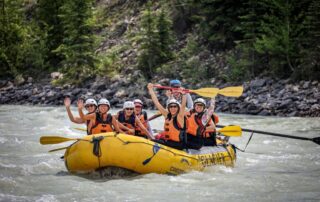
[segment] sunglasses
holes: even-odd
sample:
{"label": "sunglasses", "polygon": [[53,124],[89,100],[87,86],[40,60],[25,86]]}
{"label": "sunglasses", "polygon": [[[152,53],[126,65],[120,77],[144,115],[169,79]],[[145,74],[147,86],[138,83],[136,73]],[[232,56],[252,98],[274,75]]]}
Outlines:
{"label": "sunglasses", "polygon": [[95,105],[86,105],[85,108],[95,107]]}
{"label": "sunglasses", "polygon": [[135,108],[142,108],[142,106],[135,106]]}
{"label": "sunglasses", "polygon": [[125,108],[125,110],[134,110],[134,108]]}
{"label": "sunglasses", "polygon": [[204,105],[202,104],[195,104],[195,105],[200,107],[204,107]]}
{"label": "sunglasses", "polygon": [[178,106],[176,105],[173,105],[169,106],[169,108],[178,108]]}

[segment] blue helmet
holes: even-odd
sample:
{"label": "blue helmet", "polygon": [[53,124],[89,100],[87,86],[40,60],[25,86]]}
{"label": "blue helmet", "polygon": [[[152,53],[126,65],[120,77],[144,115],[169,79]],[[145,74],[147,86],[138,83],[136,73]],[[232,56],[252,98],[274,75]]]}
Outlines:
{"label": "blue helmet", "polygon": [[173,87],[181,87],[181,82],[178,80],[171,80],[170,82],[170,86]]}

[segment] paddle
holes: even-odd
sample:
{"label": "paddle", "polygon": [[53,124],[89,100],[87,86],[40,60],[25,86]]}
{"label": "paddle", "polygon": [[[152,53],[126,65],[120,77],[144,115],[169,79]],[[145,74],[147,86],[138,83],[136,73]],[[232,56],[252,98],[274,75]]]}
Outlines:
{"label": "paddle", "polygon": [[[239,86],[235,87],[227,87],[222,89],[216,88],[202,88],[194,90],[186,89],[183,90],[184,92],[189,93],[194,93],[204,97],[210,97],[210,98],[215,96],[218,94],[230,97],[238,97],[242,95],[243,91],[243,87],[242,86]],[[155,85],[154,86],[154,87],[162,89],[174,90],[178,90],[180,88],[175,88],[167,86]]]}
{"label": "paddle", "polygon": [[[282,137],[287,138],[303,140],[311,141],[319,145],[320,145],[320,137],[310,138],[298,136],[293,136],[284,134],[268,132],[264,131],[254,130],[250,129],[246,129],[242,128],[242,131],[250,132],[255,133],[266,135]],[[217,125],[217,127],[221,127],[219,128],[226,127],[223,125]]]}
{"label": "paddle", "polygon": [[158,111],[158,112],[143,122],[143,124],[150,121],[155,119],[163,115]]}
{"label": "paddle", "polygon": [[80,128],[76,127],[73,129],[81,131],[86,131],[88,130],[84,128]]}
{"label": "paddle", "polygon": [[57,144],[68,141],[75,140],[84,140],[80,138],[69,138],[57,136],[42,136],[40,139],[40,143],[44,145],[49,144]]}
{"label": "paddle", "polygon": [[53,152],[63,150],[68,148],[69,146],[68,147],[64,147],[50,150],[47,152]]}
{"label": "paddle", "polygon": [[151,160],[156,154],[160,149],[160,147],[156,142],[153,147],[153,155],[142,162],[143,165],[145,165],[151,161]]}
{"label": "paddle", "polygon": [[[242,130],[240,126],[225,126],[225,127],[219,130],[216,131],[218,132],[225,136],[234,137],[240,137],[242,134]],[[156,133],[164,132],[161,130],[153,129],[153,132],[158,132]]]}

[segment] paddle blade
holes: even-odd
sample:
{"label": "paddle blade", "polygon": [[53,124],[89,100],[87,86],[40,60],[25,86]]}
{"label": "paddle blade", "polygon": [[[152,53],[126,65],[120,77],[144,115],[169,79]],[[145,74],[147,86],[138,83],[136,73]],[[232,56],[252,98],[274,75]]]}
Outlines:
{"label": "paddle blade", "polygon": [[240,137],[242,134],[242,130],[240,126],[227,126],[219,130],[217,131],[225,136],[234,137]]}
{"label": "paddle blade", "polygon": [[143,161],[142,164],[144,165],[148,164],[154,155],[153,156]]}
{"label": "paddle blade", "polygon": [[242,86],[238,86],[236,87],[228,87],[221,89],[220,89],[218,93],[221,95],[227,96],[230,97],[238,97],[242,95],[243,91],[243,87]]}
{"label": "paddle blade", "polygon": [[320,145],[320,137],[315,137],[317,138],[312,138],[312,141],[317,144]]}
{"label": "paddle blade", "polygon": [[42,136],[40,139],[40,143],[44,145],[49,144],[58,144],[64,142],[74,140],[78,140],[74,138],[68,138],[56,136]]}
{"label": "paddle blade", "polygon": [[189,92],[195,93],[201,96],[206,97],[214,97],[218,94],[219,90],[218,88],[199,88],[201,89],[193,90],[189,90]]}

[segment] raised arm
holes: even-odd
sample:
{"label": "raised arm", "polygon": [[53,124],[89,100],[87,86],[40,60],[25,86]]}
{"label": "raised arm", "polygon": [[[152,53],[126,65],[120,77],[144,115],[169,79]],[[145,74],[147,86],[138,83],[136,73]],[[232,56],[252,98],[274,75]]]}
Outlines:
{"label": "raised arm", "polygon": [[85,123],[86,122],[79,117],[74,117],[72,113],[70,108],[71,102],[70,98],[68,97],[67,96],[64,100],[64,104],[66,108],[68,116],[71,122],[79,124]]}
{"label": "raised arm", "polygon": [[182,101],[180,109],[178,116],[178,121],[181,126],[185,125],[184,124],[184,120],[186,105],[186,95],[181,89],[182,97]]}
{"label": "raised arm", "polygon": [[188,92],[186,95],[187,100],[186,104],[188,109],[191,110],[193,107],[193,101],[191,96]]}
{"label": "raised arm", "polygon": [[157,108],[161,113],[162,115],[166,117],[168,115],[168,111],[161,105],[153,89],[153,87],[154,85],[150,83],[149,83],[147,87],[152,100]]}
{"label": "raised arm", "polygon": [[81,98],[80,101],[79,99],[77,103],[78,107],[78,110],[80,118],[84,121],[87,120],[95,120],[96,116],[96,114],[94,113],[89,114],[85,115],[83,112],[83,108],[84,106],[83,101]]}

